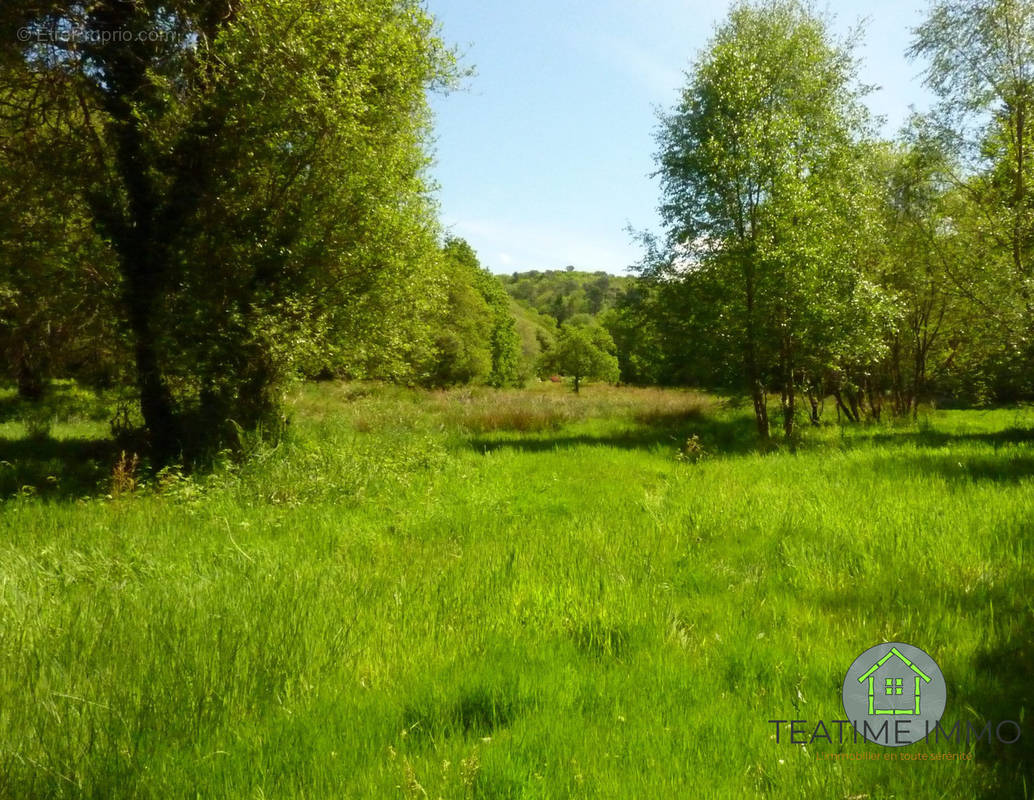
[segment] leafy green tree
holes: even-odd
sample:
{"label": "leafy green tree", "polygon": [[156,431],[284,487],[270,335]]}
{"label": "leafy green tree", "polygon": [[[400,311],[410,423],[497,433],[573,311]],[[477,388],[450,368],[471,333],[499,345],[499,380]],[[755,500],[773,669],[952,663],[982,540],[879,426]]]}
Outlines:
{"label": "leafy green tree", "polygon": [[660,322],[664,309],[658,301],[658,288],[643,279],[624,290],[614,306],[601,313],[598,317],[599,322],[611,335],[615,343],[615,351],[619,362],[621,382],[634,385],[648,385],[678,382],[672,380],[669,369],[666,337],[662,334]]}
{"label": "leafy green tree", "polygon": [[95,236],[80,198],[65,190],[66,170],[74,165],[59,162],[53,131],[13,127],[0,117],[0,331],[0,374],[15,381],[22,399],[41,400],[51,378],[73,376],[82,381],[97,384],[114,382],[126,353],[118,333],[117,274],[110,250]]}
{"label": "leafy green tree", "polygon": [[475,252],[464,239],[448,238],[443,247],[444,273],[448,296],[435,338],[439,354],[432,382],[438,385],[452,385],[468,383],[483,383],[499,387],[517,385],[520,381],[520,359],[521,345],[514,316],[511,312],[509,298],[498,279],[482,268]]}
{"label": "leafy green tree", "polygon": [[974,351],[982,325],[971,301],[957,290],[953,274],[965,261],[965,242],[953,224],[954,194],[949,156],[936,142],[922,135],[922,127],[908,131],[904,143],[877,148],[874,153],[883,189],[884,237],[875,270],[877,283],[893,298],[897,311],[895,323],[888,331],[888,347],[882,362],[864,366],[891,398],[894,414],[916,416],[920,403],[930,400],[935,389],[953,383],[966,356]]}
{"label": "leafy green tree", "polygon": [[976,160],[976,166],[990,166],[994,173],[995,195],[1008,222],[1000,228],[1016,275],[1025,277],[1029,270],[1028,258],[1034,215],[1030,199],[1031,141],[1034,110],[1034,6],[1025,0],[939,0],[933,4],[924,23],[916,29],[910,55],[928,60],[927,83],[942,100],[938,119],[952,135],[958,150]]}
{"label": "leafy green tree", "polygon": [[[295,0],[101,0],[91,2],[6,3],[0,25],[24,27],[39,34],[24,44],[7,35],[0,46],[0,94],[18,101],[4,110],[20,124],[61,131],[59,150],[81,163],[64,188],[81,198],[91,227],[110,248],[119,275],[119,307],[132,343],[138,392],[156,463],[168,462],[184,451],[213,445],[231,425],[268,430],[279,426],[282,387],[300,370],[317,362],[326,344],[352,334],[375,333],[373,347],[392,346],[404,353],[407,327],[391,328],[401,314],[416,319],[432,275],[437,234],[426,178],[429,115],[425,91],[455,76],[452,58],[434,34],[432,21],[417,0],[332,0],[302,8]],[[61,28],[79,32],[73,38],[47,35]]]}
{"label": "leafy green tree", "polygon": [[697,64],[675,110],[662,118],[658,139],[666,239],[646,273],[681,288],[667,295],[682,302],[684,347],[700,347],[700,371],[712,385],[728,382],[731,364],[753,402],[758,432],[765,439],[769,436],[768,395],[773,390],[781,397],[785,435],[793,436],[800,387],[814,381],[817,374],[835,369],[839,360],[877,356],[883,341],[875,336],[878,292],[861,272],[862,245],[872,221],[872,187],[866,179],[858,143],[868,131],[849,45],[833,39],[824,21],[795,0],[736,4]]}
{"label": "leafy green tree", "polygon": [[486,384],[492,367],[491,352],[489,342],[491,331],[491,318],[483,298],[468,282],[450,281],[447,297],[448,309],[442,319],[442,326],[433,339],[437,353],[435,367],[431,375],[431,385],[445,387],[475,383]]}
{"label": "leafy green tree", "polygon": [[927,131],[950,157],[952,192],[951,228],[965,244],[954,251],[950,271],[956,290],[978,309],[984,321],[997,323],[998,351],[987,351],[982,361],[999,364],[994,382],[1016,398],[1034,394],[1030,365],[1034,355],[1034,197],[1031,192],[1034,138],[1034,7],[1027,0],[936,0],[922,25],[916,29],[910,55],[927,61],[927,83],[940,99],[939,107],[926,121]]}
{"label": "leafy green tree", "polygon": [[606,330],[587,317],[574,317],[561,327],[554,346],[544,356],[550,369],[573,379],[574,393],[579,393],[581,381],[585,379],[594,379],[612,383],[619,379],[620,372],[613,339]]}
{"label": "leafy green tree", "polygon": [[492,362],[492,367],[488,380],[489,384],[498,388],[523,385],[526,378],[522,376],[521,361],[522,346],[516,319],[511,308],[511,300],[497,277],[486,270],[480,268],[475,274],[476,284],[490,311],[491,319],[490,349]]}

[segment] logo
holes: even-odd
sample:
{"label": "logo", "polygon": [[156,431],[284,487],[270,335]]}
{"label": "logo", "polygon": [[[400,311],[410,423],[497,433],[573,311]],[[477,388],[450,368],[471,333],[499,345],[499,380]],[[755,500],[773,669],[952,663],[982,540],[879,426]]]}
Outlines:
{"label": "logo", "polygon": [[836,752],[815,751],[815,758],[831,759],[929,761],[973,759],[973,752],[942,752],[935,749],[919,752],[874,752],[870,749],[844,750],[843,745],[866,741],[886,747],[900,747],[924,741],[929,748],[936,748],[942,741],[969,749],[983,742],[1013,745],[1020,741],[1023,733],[1021,723],[1013,719],[942,722],[947,697],[946,682],[938,665],[929,654],[914,646],[902,643],[886,643],[868,649],[853,661],[844,679],[842,697],[846,718],[833,720],[769,719],[768,723],[775,726],[772,737],[776,744],[808,746],[823,742],[841,748]]}
{"label": "logo", "polygon": [[880,745],[894,747],[912,744],[923,739],[935,729],[944,712],[946,703],[946,683],[938,664],[922,649],[903,643],[885,643],[870,648],[855,659],[845,677],[842,692],[843,705],[847,718],[858,734],[869,741]]}

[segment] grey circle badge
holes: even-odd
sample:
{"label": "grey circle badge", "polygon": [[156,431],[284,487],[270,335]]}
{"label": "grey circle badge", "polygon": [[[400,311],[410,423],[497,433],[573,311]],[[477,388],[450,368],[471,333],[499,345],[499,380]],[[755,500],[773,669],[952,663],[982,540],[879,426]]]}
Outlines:
{"label": "grey circle badge", "polygon": [[868,649],[853,662],[844,680],[842,695],[846,716],[860,736],[871,742],[885,746],[905,746],[921,740],[931,733],[943,714],[946,703],[946,685],[942,672],[934,660],[922,649],[903,643],[884,643]]}

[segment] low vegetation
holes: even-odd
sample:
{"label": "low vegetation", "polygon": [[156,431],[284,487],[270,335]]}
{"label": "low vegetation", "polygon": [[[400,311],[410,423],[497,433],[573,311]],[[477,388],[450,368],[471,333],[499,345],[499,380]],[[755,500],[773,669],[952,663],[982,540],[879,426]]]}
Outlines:
{"label": "low vegetation", "polygon": [[110,439],[107,410],[58,414],[47,437],[27,443],[25,425],[7,416],[0,426],[0,529],[0,797],[601,797],[1023,797],[1033,778],[1031,741],[908,748],[970,753],[972,761],[917,764],[824,760],[827,753],[875,753],[874,745],[776,742],[770,719],[840,719],[839,683],[852,659],[874,642],[904,640],[920,644],[938,659],[949,683],[948,723],[1030,717],[1034,580],[1028,567],[1034,503],[1034,414],[1029,411],[923,411],[918,423],[809,428],[796,447],[759,453],[752,410],[694,392],[586,386],[577,397],[565,386],[543,383],[526,392],[473,389],[427,392],[377,384],[306,385],[294,398],[290,433],[275,452],[258,446],[243,464],[228,458],[208,476],[150,475]]}
{"label": "low vegetation", "polygon": [[[661,233],[645,234],[636,278],[568,270],[492,276],[467,242],[446,235],[433,194],[431,92],[460,86],[471,73],[418,0],[140,0],[0,4],[0,382],[0,520],[0,798],[667,798],[672,797],[1029,798],[1033,790],[1034,448],[1034,362],[1034,160],[1030,159],[1034,2],[935,0],[911,42],[937,106],[889,142],[877,137],[851,38],[804,0],[737,1],[689,68],[676,106],[661,114],[656,137]],[[911,765],[866,742],[805,739],[770,720],[838,721],[846,667],[874,642],[912,642],[933,654],[948,680],[947,730],[988,730],[982,739],[914,745]],[[1022,732],[1008,745],[990,732],[1007,719]]]}

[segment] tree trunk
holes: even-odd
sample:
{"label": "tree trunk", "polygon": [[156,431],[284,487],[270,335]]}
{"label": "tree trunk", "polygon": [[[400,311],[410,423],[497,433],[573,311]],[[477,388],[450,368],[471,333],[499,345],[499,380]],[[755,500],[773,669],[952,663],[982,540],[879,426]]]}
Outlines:
{"label": "tree trunk", "polygon": [[833,394],[837,404],[838,414],[841,412],[847,417],[849,421],[856,423],[859,421],[857,414],[845,404],[840,389],[834,389]]}
{"label": "tree trunk", "polygon": [[796,415],[796,397],[794,376],[793,349],[792,343],[789,338],[784,338],[781,355],[783,380],[782,397],[784,436],[787,441],[791,440],[794,434]]}
{"label": "tree trunk", "polygon": [[921,395],[925,393],[926,354],[925,349],[917,347],[914,368],[911,411],[914,419],[918,419],[918,408]]}
{"label": "tree trunk", "polygon": [[878,391],[874,389],[871,381],[866,381],[866,395],[868,399],[870,415],[874,421],[879,422],[881,417],[882,407],[882,400]]}
{"label": "tree trunk", "polygon": [[179,420],[175,413],[171,395],[161,373],[150,315],[146,309],[138,309],[131,316],[133,332],[135,337],[135,351],[137,371],[137,384],[140,395],[141,412],[150,435],[152,463],[156,466],[168,465],[179,454],[181,447],[180,441]]}
{"label": "tree trunk", "polygon": [[790,440],[793,436],[795,428],[796,402],[795,389],[791,381],[789,384],[784,386],[783,395],[783,418],[784,436],[786,440]]}
{"label": "tree trunk", "polygon": [[767,401],[767,396],[762,384],[759,380],[754,383],[752,390],[752,396],[758,433],[761,439],[767,442],[770,436],[770,428],[768,416]]}
{"label": "tree trunk", "polygon": [[579,394],[580,382],[581,376],[577,375],[574,375],[574,392]]}
{"label": "tree trunk", "polygon": [[[157,468],[171,463],[181,452],[180,420],[175,411],[171,393],[161,370],[155,318],[165,287],[170,229],[163,229],[159,221],[160,192],[152,177],[152,160],[145,144],[147,135],[133,104],[134,100],[147,94],[149,87],[145,59],[138,58],[130,44],[116,51],[111,61],[110,83],[105,94],[105,107],[111,118],[116,172],[125,190],[125,201],[122,208],[113,207],[100,195],[94,197],[95,216],[105,224],[116,252],[123,281],[122,299],[133,338],[142,416],[150,438],[152,464]],[[106,7],[102,18],[114,29],[132,29],[134,11],[130,4],[116,3]]]}
{"label": "tree trunk", "polygon": [[754,321],[754,278],[751,266],[748,263],[745,274],[745,295],[746,303],[745,326],[745,369],[748,388],[752,398],[759,437],[764,443],[770,439],[770,429],[767,408],[767,396],[758,365],[756,335]]}
{"label": "tree trunk", "polygon": [[162,258],[164,246],[154,234],[152,210],[147,192],[139,188],[147,179],[138,175],[135,182],[125,175],[129,184],[137,183],[137,202],[132,204],[134,222],[115,243],[124,282],[123,300],[134,341],[134,349],[142,415],[150,437],[152,463],[157,467],[169,465],[181,452],[180,421],[175,411],[171,393],[162,373],[154,318],[163,289],[165,270]]}
{"label": "tree trunk", "polygon": [[1024,171],[1026,158],[1025,153],[1025,104],[1021,101],[1017,106],[1015,113],[1016,172],[1014,183],[1014,221],[1012,237],[1012,255],[1016,274],[1022,279],[1026,277],[1023,261],[1023,208],[1026,192]]}
{"label": "tree trunk", "polygon": [[821,412],[819,399],[813,392],[809,392],[808,397],[810,408],[810,421],[813,426],[817,426],[820,424]]}
{"label": "tree trunk", "polygon": [[40,400],[45,392],[46,382],[32,363],[31,359],[25,351],[27,346],[23,344],[16,358],[16,376],[18,397],[23,400],[34,401]]}
{"label": "tree trunk", "polygon": [[860,391],[854,389],[850,389],[847,394],[847,398],[851,409],[852,417],[855,422],[860,422],[864,408],[864,397],[860,397]]}
{"label": "tree trunk", "polygon": [[888,359],[895,416],[904,416],[911,407],[911,401],[907,394],[901,368],[901,337],[896,333],[892,339],[890,351]]}

